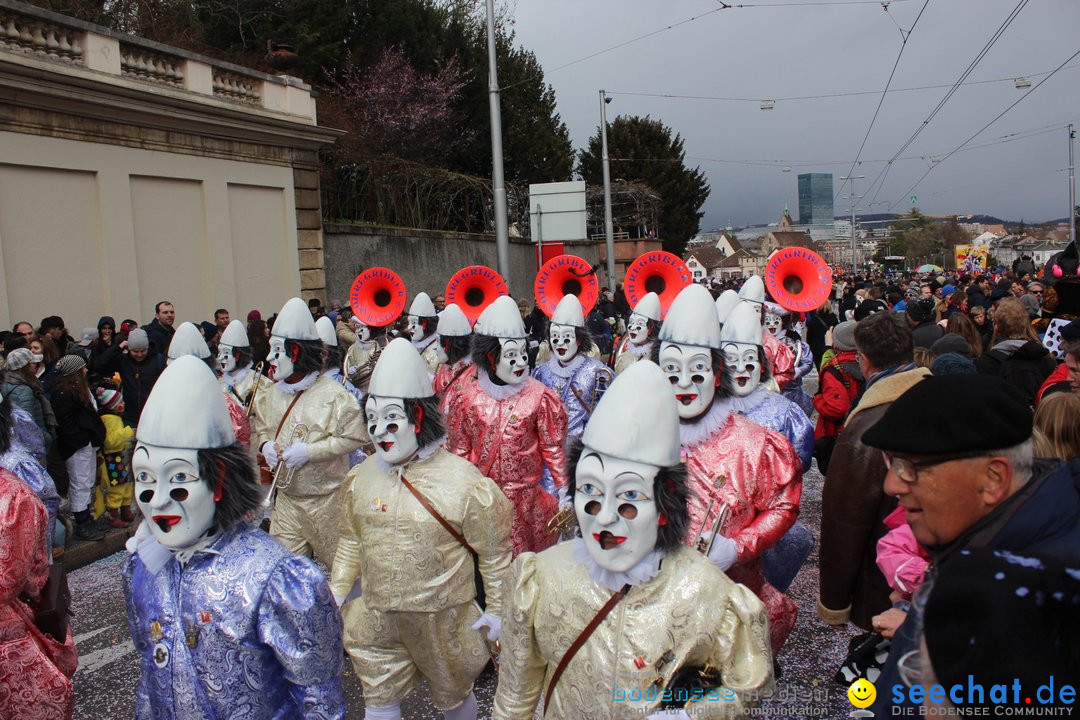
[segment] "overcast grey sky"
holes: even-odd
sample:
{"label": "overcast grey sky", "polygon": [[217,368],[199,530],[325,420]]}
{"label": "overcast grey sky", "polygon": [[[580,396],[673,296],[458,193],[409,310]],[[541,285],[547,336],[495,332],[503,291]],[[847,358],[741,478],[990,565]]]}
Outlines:
{"label": "overcast grey sky", "polygon": [[[615,96],[608,108],[609,123],[619,114],[652,115],[683,135],[688,165],[700,165],[712,185],[701,229],[776,221],[787,203],[797,221],[797,173],[830,171],[837,178],[849,173],[902,46],[901,30],[910,30],[926,0],[892,0],[884,12],[882,3],[822,5],[820,0],[763,0],[721,11],[718,0],[517,0],[514,18],[518,42],[535,53],[557,95],[558,109],[578,150],[599,127],[599,88]],[[984,213],[1030,222],[1066,216],[1068,204],[1066,123],[1080,123],[1080,56],[1076,57],[976,138],[965,149],[938,163],[912,193],[907,191],[931,166],[931,156],[945,156],[1025,93],[1010,80],[961,86],[878,184],[857,204],[861,212],[908,211],[911,193],[927,213]],[[891,83],[892,90],[933,85],[952,86],[1022,0],[930,0],[910,35]],[[1076,0],[1030,0],[970,74],[967,82],[1030,76],[1033,87],[1080,49],[1080,3]],[[867,176],[855,186],[860,196],[950,89],[946,88],[887,93],[854,174]],[[558,67],[697,15],[697,19],[564,68]],[[744,101],[644,97],[629,92],[752,99]],[[780,98],[860,92],[871,94],[803,100]],[[837,215],[848,211],[847,187],[836,201]],[[776,99],[773,111],[759,109],[763,99]],[[1014,132],[1018,140],[999,142]]]}

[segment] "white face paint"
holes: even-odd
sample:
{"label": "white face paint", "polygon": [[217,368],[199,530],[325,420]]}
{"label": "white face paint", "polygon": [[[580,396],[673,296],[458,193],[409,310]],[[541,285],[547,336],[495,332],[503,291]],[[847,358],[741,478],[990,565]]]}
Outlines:
{"label": "white face paint", "polygon": [[449,363],[449,357],[447,347],[449,343],[449,338],[440,336],[439,340],[436,343],[436,351],[437,362],[441,365],[445,365]]}
{"label": "white face paint", "polygon": [[716,377],[712,368],[712,358],[710,348],[664,342],[661,346],[659,356],[660,367],[672,384],[675,396],[679,403],[678,412],[681,419],[687,420],[699,417],[710,407],[714,397]]}
{"label": "white face paint", "polygon": [[369,434],[375,445],[376,455],[385,462],[392,465],[404,463],[414,456],[419,448],[418,441],[417,427],[406,414],[404,400],[399,398],[385,398],[369,396],[365,405]]}
{"label": "white face paint", "polygon": [[371,328],[358,320],[354,320],[354,329],[358,341],[363,342],[368,342],[371,338]]}
{"label": "white face paint", "polygon": [[764,318],[764,329],[776,337],[781,331],[783,320],[781,316],[766,310]]}
{"label": "white face paint", "polygon": [[649,319],[642,315],[632,313],[627,324],[627,333],[631,342],[635,344],[642,344],[648,339],[648,325]]}
{"label": "white face paint", "polygon": [[267,359],[269,363],[269,378],[274,381],[282,380],[291,376],[294,371],[294,365],[290,357],[286,348],[286,340],[276,336],[271,336],[269,343],[269,353]]}
{"label": "white face paint", "polygon": [[408,315],[407,320],[407,331],[414,342],[418,342],[425,338],[420,316]]}
{"label": "white face paint", "polygon": [[612,572],[624,572],[632,568],[655,549],[658,535],[659,512],[654,496],[653,484],[658,468],[605,455],[586,448],[578,464],[575,475],[576,490],[574,500],[575,511],[585,545],[591,557],[600,567]]}
{"label": "white face paint", "polygon": [[219,372],[224,373],[230,373],[236,370],[236,360],[233,347],[225,344],[219,344],[216,360]]}
{"label": "white face paint", "polygon": [[744,397],[750,394],[760,385],[762,368],[759,350],[758,346],[738,343],[725,343],[722,349],[726,364],[731,368],[734,395],[738,397]]}
{"label": "white face paint", "polygon": [[549,330],[549,341],[551,345],[553,353],[559,362],[565,364],[574,358],[579,350],[579,346],[576,335],[576,329],[572,326],[552,324]]}
{"label": "white face paint", "polygon": [[177,551],[190,547],[213,527],[216,503],[211,483],[216,485],[217,479],[200,479],[196,450],[168,448],[138,443],[133,453],[132,466],[135,477],[135,495],[137,503],[156,539],[167,548]]}
{"label": "white face paint", "polygon": [[509,385],[514,385],[522,383],[528,378],[527,340],[500,340],[501,352],[495,368],[495,376],[503,382]]}

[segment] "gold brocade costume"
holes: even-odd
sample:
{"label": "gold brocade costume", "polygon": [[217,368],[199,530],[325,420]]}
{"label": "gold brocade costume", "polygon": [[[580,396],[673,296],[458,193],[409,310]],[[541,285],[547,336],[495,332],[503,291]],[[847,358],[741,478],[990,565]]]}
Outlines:
{"label": "gold brocade costume", "polygon": [[[659,710],[663,690],[652,693],[654,699],[644,699],[656,679],[666,688],[679,669],[712,666],[721,671],[721,686],[712,691],[716,698],[687,703],[686,711],[694,717],[739,716],[774,687],[767,617],[763,604],[748,589],[731,581],[700,554],[682,546],[666,554],[656,576],[631,588],[590,636],[565,669],[552,694],[546,720],[640,718]],[[493,720],[529,720],[551,680],[551,676],[566,651],[614,592],[593,582],[585,566],[574,561],[570,541],[537,554],[523,553],[515,561],[512,585],[506,589],[500,674],[492,713]]]}
{"label": "gold brocade costume", "polygon": [[[304,441],[308,446],[309,462],[301,468],[291,471],[292,479],[287,488],[279,486],[271,523],[271,532],[290,552],[310,556],[312,552],[326,563],[332,562],[336,551],[340,510],[339,492],[348,471],[348,453],[367,442],[367,433],[359,404],[340,384],[322,375],[306,390],[293,407],[276,438],[275,433],[295,394],[282,392],[275,387],[260,391],[256,400],[255,447],[260,448],[265,442],[275,440],[283,449],[289,445],[297,423],[308,426]],[[287,470],[283,464],[281,474]]]}
{"label": "gold brocade costume", "polygon": [[655,341],[650,340],[649,342],[643,345],[635,345],[629,341],[629,337],[624,337],[617,347],[613,368],[616,375],[620,374],[637,361],[649,359],[653,345]]}
{"label": "gold brocade costume", "polygon": [[439,336],[435,333],[421,341],[413,343],[428,369],[429,375],[434,376],[441,364],[439,360]]}
{"label": "gold brocade costume", "polygon": [[[371,361],[374,354],[385,346],[387,337],[383,335],[366,342],[357,342],[349,346],[344,362],[344,370],[347,377],[354,382],[355,386],[366,395],[371,374],[375,363]],[[356,373],[360,370],[364,371],[357,377]]]}
{"label": "gold brocade costume", "polygon": [[[365,702],[374,708],[399,702],[426,676],[435,705],[446,711],[463,703],[489,656],[482,632],[469,628],[481,615],[476,605],[472,554],[429,513],[402,483],[395,467],[389,475],[377,457],[371,457],[351,472],[344,492],[340,542],[331,573],[331,590],[344,598],[359,579],[364,594],[344,607],[345,645],[363,685]],[[475,550],[487,600],[486,613],[500,618],[504,582],[510,571],[512,548],[509,540],[512,505],[494,483],[466,461],[440,448],[404,467],[405,477]]]}

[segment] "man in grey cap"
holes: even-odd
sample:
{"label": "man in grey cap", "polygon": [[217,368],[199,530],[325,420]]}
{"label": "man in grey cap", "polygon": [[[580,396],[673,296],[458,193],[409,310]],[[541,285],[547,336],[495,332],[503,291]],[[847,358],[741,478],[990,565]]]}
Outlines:
{"label": "man in grey cap", "polygon": [[137,427],[142,410],[151,390],[165,366],[165,360],[161,354],[151,349],[146,330],[137,328],[130,331],[126,340],[116,343],[97,358],[93,370],[101,375],[120,374],[125,407],[123,417],[126,425]]}

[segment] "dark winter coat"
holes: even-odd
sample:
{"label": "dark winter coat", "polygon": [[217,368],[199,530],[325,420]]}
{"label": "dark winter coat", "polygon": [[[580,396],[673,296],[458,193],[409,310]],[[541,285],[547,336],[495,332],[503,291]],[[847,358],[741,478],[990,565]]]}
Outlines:
{"label": "dark winter coat", "polygon": [[151,350],[143,361],[137,362],[128,354],[123,352],[117,342],[103,354],[96,362],[94,370],[103,376],[119,372],[121,376],[122,390],[125,406],[123,417],[125,424],[137,428],[143,407],[153,387],[166,364],[163,356]]}
{"label": "dark winter coat", "polygon": [[1005,343],[1001,343],[974,360],[976,369],[980,373],[1001,377],[1021,391],[1030,405],[1034,406],[1037,394],[1041,386],[1057,367],[1057,362],[1040,342],[1028,341],[1016,347],[1010,347]]}
{"label": "dark winter coat", "polygon": [[932,320],[926,320],[915,327],[912,331],[914,347],[931,348],[934,342],[944,336],[945,331]]}
{"label": "dark winter coat", "polygon": [[58,423],[57,431],[58,449],[64,460],[70,458],[75,452],[89,444],[96,448],[100,448],[104,442],[105,428],[99,416],[92,406],[82,404],[74,395],[64,390],[57,390],[52,393],[50,400]]}
{"label": "dark winter coat", "polygon": [[167,355],[168,349],[175,331],[174,326],[166,326],[162,324],[155,318],[152,322],[142,328],[147,334],[151,345],[151,349],[155,350],[164,356]]}

